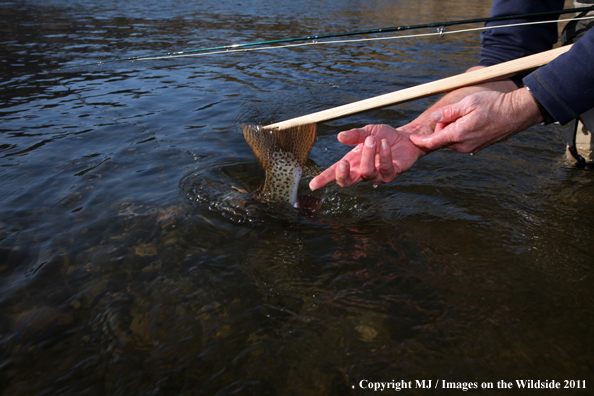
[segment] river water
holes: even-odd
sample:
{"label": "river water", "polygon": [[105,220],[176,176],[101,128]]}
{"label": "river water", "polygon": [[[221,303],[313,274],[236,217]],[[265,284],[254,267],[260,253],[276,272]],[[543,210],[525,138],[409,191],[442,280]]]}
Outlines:
{"label": "river water", "polygon": [[[431,154],[394,182],[376,189],[364,184],[344,190],[333,184],[315,193],[326,200],[318,213],[311,216],[292,208],[250,207],[248,213],[223,207],[218,199],[238,188],[252,190],[263,182],[263,174],[241,134],[241,122],[264,123],[279,121],[460,73],[478,60],[479,32],[346,44],[336,44],[158,60],[108,62],[115,59],[257,41],[488,16],[490,1],[378,0],[363,1],[119,0],[21,0],[0,2],[0,392],[4,395],[323,395],[370,394],[365,381],[432,381],[432,389],[416,388],[413,394],[453,394],[442,383],[474,382],[494,388],[474,393],[510,394],[496,388],[499,380],[585,381],[586,389],[539,390],[539,394],[588,394],[594,375],[594,267],[594,173],[574,167],[565,160],[565,126],[538,126],[472,157],[447,150]],[[369,123],[405,124],[433,102],[433,97],[320,124],[309,168],[327,168],[349,150],[335,140],[339,131]],[[306,177],[300,191],[308,193]]]}

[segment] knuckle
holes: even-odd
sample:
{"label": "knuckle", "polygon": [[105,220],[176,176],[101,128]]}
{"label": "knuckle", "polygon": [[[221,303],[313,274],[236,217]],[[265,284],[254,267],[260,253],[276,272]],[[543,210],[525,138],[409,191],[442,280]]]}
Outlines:
{"label": "knuckle", "polygon": [[392,163],[391,162],[389,163],[382,163],[380,166],[380,173],[383,175],[391,174],[394,168],[393,167]]}
{"label": "knuckle", "polygon": [[451,118],[452,114],[453,114],[453,110],[451,106],[446,106],[444,107],[443,107],[439,110],[441,113],[443,119],[447,119]]}
{"label": "knuckle", "polygon": [[342,187],[349,187],[350,185],[348,179],[343,178],[341,177],[336,179],[337,184]]}
{"label": "knuckle", "polygon": [[370,180],[375,178],[376,174],[375,170],[365,170],[361,172],[361,176],[363,179]]}

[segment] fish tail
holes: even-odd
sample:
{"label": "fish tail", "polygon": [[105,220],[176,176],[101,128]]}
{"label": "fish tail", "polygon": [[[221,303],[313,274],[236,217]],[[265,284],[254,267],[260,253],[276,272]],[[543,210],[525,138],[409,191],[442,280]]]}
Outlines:
{"label": "fish tail", "polygon": [[299,126],[283,130],[273,130],[254,125],[242,124],[243,135],[246,141],[253,151],[258,160],[265,170],[270,169],[273,165],[274,159],[272,154],[276,152],[287,152],[291,153],[300,166],[304,167],[315,140],[316,130],[316,124],[311,124]]}

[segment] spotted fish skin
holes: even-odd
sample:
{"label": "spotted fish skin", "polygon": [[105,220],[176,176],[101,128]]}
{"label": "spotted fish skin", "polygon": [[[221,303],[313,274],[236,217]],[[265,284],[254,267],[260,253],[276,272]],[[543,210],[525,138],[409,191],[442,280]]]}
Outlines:
{"label": "spotted fish skin", "polygon": [[263,128],[258,126],[243,124],[242,128],[245,139],[266,172],[266,179],[264,185],[253,194],[255,198],[269,202],[281,202],[288,203],[295,207],[299,207],[299,201],[297,191],[304,167],[315,140],[316,130],[315,124],[297,127],[282,131]]}

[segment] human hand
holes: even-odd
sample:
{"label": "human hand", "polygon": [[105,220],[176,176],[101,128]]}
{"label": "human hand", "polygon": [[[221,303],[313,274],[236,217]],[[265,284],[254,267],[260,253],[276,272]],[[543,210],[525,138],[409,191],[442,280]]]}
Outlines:
{"label": "human hand", "polygon": [[529,127],[542,121],[542,116],[532,95],[525,89],[519,89],[508,93],[493,91],[486,91],[475,93],[466,97],[457,103],[445,106],[434,111],[431,115],[436,124],[434,133],[430,135],[411,135],[410,140],[421,149],[432,151],[442,148],[450,148],[463,153],[475,153],[495,143],[500,142]]}
{"label": "human hand", "polygon": [[409,134],[387,125],[368,125],[362,128],[353,129],[339,133],[337,138],[341,143],[349,145],[357,145],[339,161],[313,179],[310,183],[310,190],[316,190],[335,180],[341,187],[349,187],[363,181],[369,181],[376,185],[392,181],[412,166],[425,153],[409,140]]}

